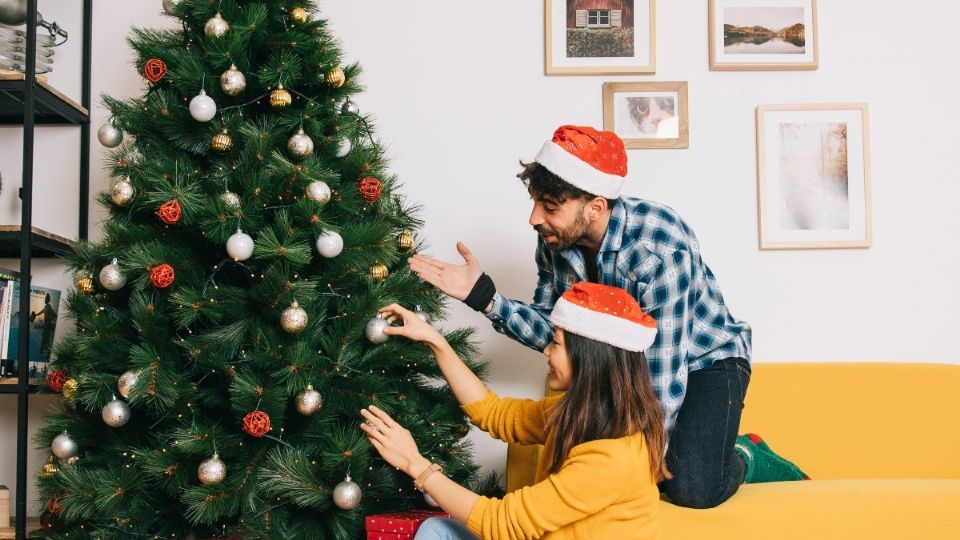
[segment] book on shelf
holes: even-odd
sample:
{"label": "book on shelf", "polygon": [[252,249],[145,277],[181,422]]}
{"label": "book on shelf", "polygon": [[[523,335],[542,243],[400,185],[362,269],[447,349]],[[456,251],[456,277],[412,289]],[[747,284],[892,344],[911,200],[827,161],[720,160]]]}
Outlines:
{"label": "book on shelf", "polygon": [[[50,360],[55,332],[60,309],[61,292],[56,289],[48,288],[31,283],[29,307],[29,323],[27,329],[29,336],[28,370],[30,382],[39,382],[46,377],[48,364]],[[2,282],[2,294],[0,294],[0,356],[0,378],[16,378],[19,348],[20,321],[20,278],[19,273],[0,268],[0,282]]]}

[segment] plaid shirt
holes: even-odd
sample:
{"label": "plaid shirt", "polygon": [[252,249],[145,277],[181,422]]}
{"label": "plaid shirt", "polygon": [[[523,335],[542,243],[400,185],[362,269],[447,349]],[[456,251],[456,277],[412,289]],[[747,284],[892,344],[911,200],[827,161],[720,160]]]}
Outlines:
{"label": "plaid shirt", "polygon": [[[751,329],[747,324],[733,318],[726,307],[716,279],[701,257],[698,243],[693,232],[677,213],[664,205],[636,198],[619,198],[613,208],[609,224],[596,261],[600,283],[624,288],[637,299],[643,310],[658,321],[658,334],[653,344],[646,351],[653,387],[663,404],[667,429],[671,431],[685,395],[688,373],[709,366],[717,359],[737,357],[749,360],[751,351]],[[549,316],[556,301],[574,283],[588,279],[586,265],[581,249],[571,248],[558,253],[552,252],[540,239],[537,250],[538,283],[532,305],[495,295],[493,308],[487,315],[497,330],[536,350],[543,350],[553,338]]]}

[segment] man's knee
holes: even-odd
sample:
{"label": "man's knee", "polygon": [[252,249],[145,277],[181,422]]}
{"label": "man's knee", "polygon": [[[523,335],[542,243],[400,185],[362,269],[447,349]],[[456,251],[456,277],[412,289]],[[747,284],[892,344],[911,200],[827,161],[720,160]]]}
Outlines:
{"label": "man's knee", "polygon": [[716,507],[725,501],[730,496],[724,496],[721,490],[712,489],[708,490],[703,487],[692,482],[685,482],[673,479],[660,485],[661,490],[670,500],[675,505],[688,508],[701,509],[706,509]]}

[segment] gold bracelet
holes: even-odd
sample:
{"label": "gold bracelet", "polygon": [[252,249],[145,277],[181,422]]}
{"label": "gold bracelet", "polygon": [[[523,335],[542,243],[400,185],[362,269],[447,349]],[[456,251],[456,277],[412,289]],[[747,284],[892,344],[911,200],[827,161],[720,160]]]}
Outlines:
{"label": "gold bracelet", "polygon": [[424,483],[433,473],[438,472],[442,472],[441,466],[435,463],[432,463],[415,479],[414,484],[417,490],[421,492],[425,492]]}

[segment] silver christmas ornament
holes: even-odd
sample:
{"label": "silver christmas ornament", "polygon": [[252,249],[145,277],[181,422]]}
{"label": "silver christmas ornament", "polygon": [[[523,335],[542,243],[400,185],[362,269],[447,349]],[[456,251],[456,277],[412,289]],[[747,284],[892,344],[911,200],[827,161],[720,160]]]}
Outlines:
{"label": "silver christmas ornament", "polygon": [[221,14],[217,12],[214,17],[208,20],[205,25],[204,28],[205,35],[212,38],[216,37],[218,38],[223,36],[226,32],[230,30],[230,25],[226,20],[222,18]]}
{"label": "silver christmas ornament", "polygon": [[337,157],[342,158],[348,155],[352,149],[352,143],[348,138],[344,137],[339,140],[338,147],[336,154]]}
{"label": "silver christmas ornament", "polygon": [[333,258],[339,255],[342,251],[344,246],[342,237],[338,233],[331,231],[326,231],[320,235],[316,241],[316,246],[319,253],[326,258]]}
{"label": "silver christmas ornament", "polygon": [[132,391],[138,380],[139,370],[129,370],[122,374],[118,379],[117,385],[118,391],[122,397],[129,398]]}
{"label": "silver christmas ornament", "polygon": [[323,401],[321,394],[312,387],[312,385],[308,385],[306,389],[297,394],[296,399],[296,406],[299,413],[305,416],[310,416],[322,407]]}
{"label": "silver christmas ornament", "polygon": [[238,228],[234,234],[229,237],[226,246],[227,254],[235,261],[244,261],[248,259],[252,256],[254,249],[254,242],[251,237]]}
{"label": "silver christmas ornament", "polygon": [[423,496],[423,497],[426,503],[430,506],[434,507],[438,507],[441,506],[437,502],[429,493],[425,492],[424,491]]}
{"label": "silver christmas ornament", "polygon": [[51,450],[55,456],[61,459],[67,459],[77,455],[79,451],[79,448],[76,442],[64,431],[64,432],[53,439],[51,446]]}
{"label": "silver christmas ornament", "polygon": [[126,283],[127,279],[119,265],[118,261],[115,257],[111,263],[102,268],[99,275],[99,280],[102,286],[108,290],[115,291],[123,288]]}
{"label": "silver christmas ornament", "polygon": [[191,99],[189,106],[189,110],[192,117],[199,122],[207,122],[216,116],[217,106],[214,100],[207,95],[205,91],[201,89],[198,95]]}
{"label": "silver christmas ornament", "polygon": [[221,196],[221,200],[226,204],[234,208],[239,208],[241,205],[241,200],[239,196],[235,193],[228,190],[224,192]]}
{"label": "silver christmas ornament", "polygon": [[378,344],[386,342],[389,337],[382,331],[390,324],[384,319],[382,314],[378,313],[377,317],[369,321],[366,326],[365,331],[367,339],[373,343]]}
{"label": "silver christmas ornament", "polygon": [[351,100],[347,99],[341,107],[341,114],[351,114],[358,115],[360,111],[357,104]]}
{"label": "silver christmas ornament", "polygon": [[318,203],[325,205],[331,199],[331,189],[325,182],[318,180],[312,182],[307,186],[306,193],[307,198]]}
{"label": "silver christmas ornament", "polygon": [[115,397],[103,407],[101,413],[103,421],[109,426],[116,428],[121,427],[129,421],[131,414],[129,406],[123,401],[119,400]]}
{"label": "silver christmas ornament", "polygon": [[177,16],[176,9],[181,0],[163,0],[162,4],[164,10],[167,14]]}
{"label": "silver christmas ornament", "polygon": [[199,464],[197,473],[198,477],[202,484],[207,485],[219,483],[225,479],[227,471],[225,463],[220,458],[216,452],[212,457],[205,460]]}
{"label": "silver christmas ornament", "polygon": [[292,136],[288,140],[287,147],[291,154],[297,157],[303,158],[311,154],[314,149],[314,142],[309,136],[305,134],[304,130],[300,128],[297,133]]}
{"label": "silver christmas ornament", "polygon": [[111,198],[114,203],[119,206],[126,206],[132,202],[134,194],[134,189],[128,177],[119,180],[111,187]]}
{"label": "silver christmas ornament", "polygon": [[419,318],[425,322],[429,322],[429,318],[428,314],[423,311],[420,305],[416,305],[414,312],[415,315]]}
{"label": "silver christmas ornament", "polygon": [[287,333],[296,334],[305,329],[308,323],[308,316],[305,310],[299,306],[298,302],[294,300],[289,307],[284,310],[281,315],[281,326]]}
{"label": "silver christmas ornament", "polygon": [[110,119],[99,128],[97,134],[99,142],[104,146],[108,148],[115,148],[121,144],[124,136],[123,131],[114,126],[112,119]]}
{"label": "silver christmas ornament", "polygon": [[344,480],[336,485],[333,492],[333,499],[335,504],[341,509],[346,510],[350,510],[358,506],[362,497],[362,492],[360,486],[351,480],[351,478],[348,474]]}
{"label": "silver christmas ornament", "polygon": [[0,23],[13,26],[18,26],[24,24],[27,19],[27,0],[0,0]]}
{"label": "silver christmas ornament", "polygon": [[245,76],[241,71],[237,69],[235,65],[231,64],[230,68],[222,73],[220,79],[221,87],[226,94],[232,96],[238,95],[244,91],[246,87],[246,81]]}

